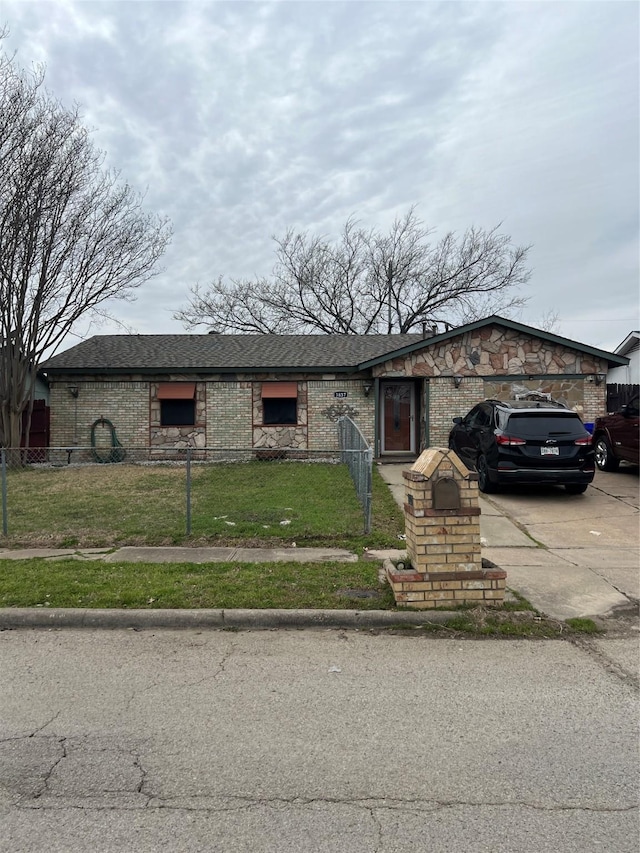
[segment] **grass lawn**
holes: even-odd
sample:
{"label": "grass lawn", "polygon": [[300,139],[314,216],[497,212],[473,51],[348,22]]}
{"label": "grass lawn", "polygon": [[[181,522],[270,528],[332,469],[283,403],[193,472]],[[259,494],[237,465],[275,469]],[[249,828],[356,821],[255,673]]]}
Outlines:
{"label": "grass lawn", "polygon": [[362,511],[346,466],[321,463],[253,462],[192,466],[192,535],[186,536],[186,478],[184,466],[160,465],[101,465],[48,468],[32,467],[8,472],[8,537],[0,537],[0,546],[106,547],[119,545],[208,544],[280,545],[296,541],[298,546],[311,545],[344,547],[360,551],[365,547],[398,547],[398,537],[404,530],[403,517],[390,492],[374,467],[372,533],[364,537]]}
{"label": "grass lawn", "polygon": [[[388,609],[395,606],[390,588],[378,582],[378,566],[375,562],[302,564],[298,563],[266,563],[154,564],[108,563],[70,558],[53,560],[37,559],[0,561],[0,607],[147,608],[258,608]],[[341,591],[355,590],[368,592],[372,597],[353,598]]]}
{"label": "grass lawn", "polygon": [[[378,565],[374,562],[343,563],[329,562],[314,564],[288,563],[133,564],[124,562],[110,563],[85,559],[33,559],[0,561],[0,607],[30,607],[118,609],[200,609],[206,608],[395,610],[395,604],[390,587],[378,581]],[[593,633],[602,630],[589,620],[568,620],[578,624],[567,625],[538,618],[524,599],[492,611],[482,607],[463,607],[444,622],[417,627],[405,625],[391,626],[390,630],[440,637],[499,638],[551,638],[570,637],[579,632]]]}

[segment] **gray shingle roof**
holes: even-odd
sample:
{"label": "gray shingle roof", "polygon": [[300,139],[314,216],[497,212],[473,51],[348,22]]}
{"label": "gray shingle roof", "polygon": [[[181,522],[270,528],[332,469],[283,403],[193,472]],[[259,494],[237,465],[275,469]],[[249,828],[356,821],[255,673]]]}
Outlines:
{"label": "gray shingle roof", "polygon": [[168,335],[116,335],[96,336],[46,361],[39,368],[48,373],[155,372],[220,372],[280,370],[285,371],[332,371],[371,367],[389,357],[406,355],[425,346],[442,344],[460,335],[490,325],[500,325],[526,335],[532,335],[554,345],[559,344],[606,360],[610,366],[627,364],[629,359],[501,317],[494,315],[433,336],[425,340],[421,334],[389,335],[199,335],[178,334]]}
{"label": "gray shingle roof", "polygon": [[41,369],[50,373],[68,370],[93,372],[108,371],[195,371],[288,369],[333,370],[341,368],[355,368],[358,364],[423,340],[420,334],[392,335],[204,335],[170,334],[166,335],[97,335],[51,358],[41,365]]}

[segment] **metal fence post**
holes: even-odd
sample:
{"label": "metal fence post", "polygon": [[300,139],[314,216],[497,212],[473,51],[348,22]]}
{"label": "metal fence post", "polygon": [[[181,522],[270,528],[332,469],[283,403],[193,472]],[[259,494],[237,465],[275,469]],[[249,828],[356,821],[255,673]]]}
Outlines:
{"label": "metal fence post", "polygon": [[2,503],[2,510],[3,532],[4,537],[8,535],[7,499],[7,474],[6,451],[3,447],[0,453],[1,457]]}
{"label": "metal fence post", "polygon": [[365,522],[365,534],[369,534],[371,532],[372,520],[372,478],[373,456],[373,451],[371,448],[365,452],[366,468],[366,490],[365,488],[366,497],[364,506]]}
{"label": "metal fence post", "polygon": [[186,535],[191,536],[191,448],[187,448],[186,453]]}

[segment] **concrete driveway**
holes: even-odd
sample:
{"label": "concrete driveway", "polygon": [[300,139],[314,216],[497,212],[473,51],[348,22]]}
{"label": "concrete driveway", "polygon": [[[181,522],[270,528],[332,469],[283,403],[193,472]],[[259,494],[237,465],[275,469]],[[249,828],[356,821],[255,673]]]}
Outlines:
{"label": "concrete driveway", "polygon": [[[640,598],[639,541],[639,487],[638,466],[623,466],[615,473],[597,472],[593,483],[584,495],[568,495],[563,488],[512,488],[499,494],[480,497],[483,556],[508,572],[508,585],[522,594],[544,613],[558,619],[593,615],[606,616],[637,604]],[[404,500],[403,468],[411,466],[381,465],[378,469],[401,506]]]}

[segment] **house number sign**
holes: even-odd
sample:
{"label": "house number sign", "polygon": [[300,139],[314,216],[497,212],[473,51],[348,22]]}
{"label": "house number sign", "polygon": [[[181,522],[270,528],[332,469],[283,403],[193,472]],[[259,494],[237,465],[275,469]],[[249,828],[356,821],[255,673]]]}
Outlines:
{"label": "house number sign", "polygon": [[346,391],[335,391],[334,394],[334,398],[338,398],[343,399],[348,397],[348,392]]}

